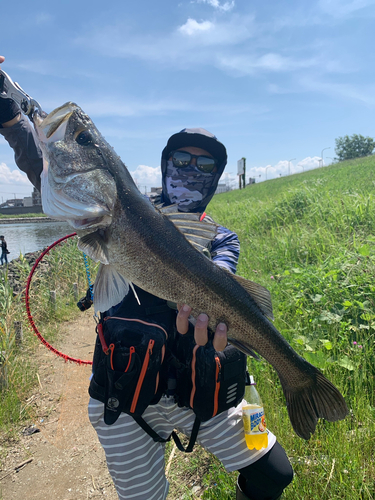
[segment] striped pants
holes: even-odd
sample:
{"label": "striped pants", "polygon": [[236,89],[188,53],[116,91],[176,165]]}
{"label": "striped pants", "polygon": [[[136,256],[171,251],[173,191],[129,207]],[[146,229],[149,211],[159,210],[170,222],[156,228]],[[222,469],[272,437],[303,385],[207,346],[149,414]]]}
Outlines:
{"label": "striped pants", "polygon": [[[122,413],[118,419],[113,425],[109,426],[104,423],[103,416],[104,404],[91,398],[89,404],[89,418],[105,451],[108,468],[113,480],[120,500],[165,500],[168,493],[168,482],[164,474],[165,463],[164,456],[165,444],[155,442],[129,415]],[[228,472],[244,468],[262,457],[272,448],[276,441],[275,436],[269,431],[267,449],[257,450],[248,450],[243,431],[241,404],[201,424],[197,440],[200,445],[213,454],[221,461]],[[178,407],[173,398],[162,397],[158,404],[149,406],[141,417],[163,438],[168,438],[171,432],[175,429],[189,437],[195,420],[195,415],[191,409]]]}

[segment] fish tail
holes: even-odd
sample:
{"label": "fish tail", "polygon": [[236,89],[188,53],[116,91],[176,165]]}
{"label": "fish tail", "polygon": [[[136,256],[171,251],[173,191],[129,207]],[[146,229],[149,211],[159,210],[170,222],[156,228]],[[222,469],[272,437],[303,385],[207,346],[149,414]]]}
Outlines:
{"label": "fish tail", "polygon": [[345,400],[337,388],[329,381],[324,376],[321,372],[309,363],[309,367],[310,381],[301,388],[300,383],[298,388],[289,386],[284,382],[282,377],[280,377],[286,401],[289,417],[294,430],[299,437],[308,440],[314,432],[319,417],[331,422],[343,419],[348,413],[348,409]]}

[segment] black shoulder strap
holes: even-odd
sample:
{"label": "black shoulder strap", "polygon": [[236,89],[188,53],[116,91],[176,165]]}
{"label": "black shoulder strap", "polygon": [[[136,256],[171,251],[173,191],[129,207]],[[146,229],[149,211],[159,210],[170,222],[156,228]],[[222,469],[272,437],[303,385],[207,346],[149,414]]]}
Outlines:
{"label": "black shoulder strap", "polygon": [[188,446],[185,449],[175,431],[172,432],[172,436],[178,449],[182,452],[188,453],[192,452],[194,447],[199,430],[201,422],[201,420],[196,417],[194,423],[189,442]]}
{"label": "black shoulder strap", "polygon": [[163,438],[156,433],[146,422],[141,416],[131,415],[132,417],[145,432],[150,435],[155,442],[159,442],[164,443],[170,440],[171,435],[166,439]]}
{"label": "black shoulder strap", "polygon": [[145,421],[141,416],[132,415],[133,418],[140,426],[155,442],[159,442],[164,443],[170,440],[171,437],[173,438],[178,449],[182,452],[188,453],[192,452],[194,447],[199,430],[201,422],[196,416],[193,427],[188,446],[185,449],[175,431],[166,439],[163,438],[156,433]]}

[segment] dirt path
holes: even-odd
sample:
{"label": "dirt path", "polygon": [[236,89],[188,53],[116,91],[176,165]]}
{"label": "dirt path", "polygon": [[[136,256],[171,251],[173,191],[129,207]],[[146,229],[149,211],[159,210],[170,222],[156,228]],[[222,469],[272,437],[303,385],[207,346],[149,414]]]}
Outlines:
{"label": "dirt path", "polygon": [[[104,454],[87,416],[88,386],[91,367],[70,363],[66,363],[41,345],[38,352],[40,387],[29,399],[27,404],[34,405],[37,417],[31,424],[41,431],[27,436],[21,435],[19,442],[8,449],[4,468],[0,472],[0,500],[76,500],[99,499],[114,500],[118,499],[106,466]],[[91,359],[95,337],[95,326],[91,312],[87,311],[75,321],[63,327],[62,341],[57,346],[61,351],[81,359]],[[31,457],[32,461],[15,473],[14,468]]]}

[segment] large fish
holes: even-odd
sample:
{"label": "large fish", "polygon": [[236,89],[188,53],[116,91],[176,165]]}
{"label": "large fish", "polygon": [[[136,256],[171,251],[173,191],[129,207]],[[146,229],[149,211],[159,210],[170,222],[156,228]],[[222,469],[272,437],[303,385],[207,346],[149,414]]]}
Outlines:
{"label": "large fish", "polygon": [[[156,208],[140,193],[126,167],[104,139],[88,116],[75,103],[67,103],[49,114],[46,118],[34,117],[34,124],[41,143],[44,161],[42,180],[42,199],[44,212],[52,217],[69,221],[80,237],[78,247],[95,260],[101,262],[95,282],[94,303],[96,310],[103,311],[120,302],[132,284],[171,302],[190,304],[194,318],[203,311],[209,315],[209,327],[214,331],[219,321],[228,325],[228,341],[249,355],[254,351],[266,359],[276,370],[282,385],[292,426],[298,436],[308,440],[314,431],[319,418],[334,421],[343,419],[348,411],[345,401],[339,391],[314,367],[296,353],[272,324],[272,308],[268,291],[259,285],[229,273],[214,264],[200,250],[214,234],[211,225],[197,221],[194,214],[166,213]],[[166,211],[177,212],[173,207]]]}

